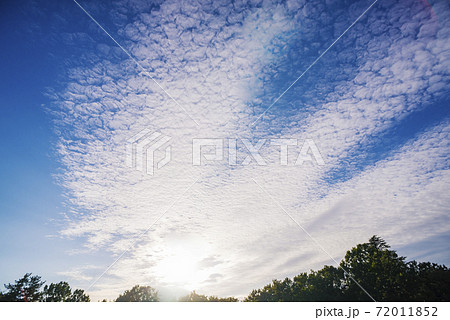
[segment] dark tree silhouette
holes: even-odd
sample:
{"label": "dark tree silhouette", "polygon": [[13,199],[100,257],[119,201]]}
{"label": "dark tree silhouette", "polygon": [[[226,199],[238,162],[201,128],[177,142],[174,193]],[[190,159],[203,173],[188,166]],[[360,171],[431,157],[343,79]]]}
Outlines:
{"label": "dark tree silhouette", "polygon": [[85,290],[77,289],[72,292],[70,285],[66,282],[60,282],[56,284],[52,283],[49,286],[45,285],[43,292],[42,301],[47,302],[89,302],[90,300],[89,296],[84,293]]}
{"label": "dark tree silhouette", "polygon": [[156,290],[150,286],[143,286],[135,285],[131,290],[127,290],[116,299],[116,302],[157,302],[159,301],[158,294]]}
{"label": "dark tree silhouette", "polygon": [[450,271],[446,266],[428,262],[417,263],[416,261],[410,261],[408,265],[407,290],[410,301],[450,301]]}
{"label": "dark tree silhouette", "polygon": [[90,298],[89,295],[85,294],[84,290],[80,289],[75,289],[77,290],[74,290],[68,302],[90,302]]}
{"label": "dark tree silhouette", "polygon": [[371,301],[370,297],[359,287],[357,283],[364,287],[370,295],[378,301],[450,301],[450,270],[445,266],[427,262],[419,263],[415,261],[405,262],[406,258],[397,255],[384,240],[374,235],[367,243],[359,244],[347,252],[344,259],[340,264],[340,268],[326,266],[320,270],[307,273],[302,273],[296,276],[291,280],[287,278],[283,281],[275,280],[261,289],[253,290],[244,301]]}
{"label": "dark tree silhouette", "polygon": [[46,302],[50,302],[69,301],[71,294],[72,294],[71,289],[68,283],[66,282],[60,282],[56,284],[52,283],[49,286],[47,285],[44,286],[42,301]]}
{"label": "dark tree silhouette", "polygon": [[15,284],[9,284],[4,287],[8,290],[4,293],[0,293],[0,301],[9,302],[39,302],[37,301],[46,302],[89,302],[90,300],[89,296],[83,292],[85,290],[78,289],[72,292],[68,282],[60,282],[56,284],[52,283],[44,286],[43,291],[41,288],[45,282],[41,280],[41,276],[32,276],[31,273],[27,273],[20,279],[15,281]]}
{"label": "dark tree silhouette", "polygon": [[209,296],[197,294],[194,290],[192,292],[185,296],[182,297],[177,301],[182,302],[236,302],[239,300],[236,298],[232,297],[220,298],[216,296]]}
{"label": "dark tree silhouette", "polygon": [[42,292],[40,290],[42,286],[45,282],[41,280],[41,276],[34,276],[30,273],[26,273],[20,280],[16,280],[14,284],[5,284],[6,292],[2,293],[1,297],[1,301],[16,302],[31,302],[40,301],[42,296]]}
{"label": "dark tree silhouette", "polygon": [[326,266],[318,271],[311,271],[309,275],[304,273],[294,277],[293,281],[292,292],[293,292],[292,301],[343,301],[342,288],[342,283],[343,273],[342,269],[336,268],[332,266]]}
{"label": "dark tree silhouette", "polygon": [[371,301],[367,294],[349,277],[352,277],[370,293],[375,300],[380,301],[402,301],[408,294],[406,285],[408,267],[405,261],[405,257],[401,257],[393,250],[389,250],[389,246],[384,240],[377,236],[373,236],[368,243],[359,244],[347,252],[344,259],[339,265],[349,273],[344,274],[344,291],[345,300],[350,301]]}

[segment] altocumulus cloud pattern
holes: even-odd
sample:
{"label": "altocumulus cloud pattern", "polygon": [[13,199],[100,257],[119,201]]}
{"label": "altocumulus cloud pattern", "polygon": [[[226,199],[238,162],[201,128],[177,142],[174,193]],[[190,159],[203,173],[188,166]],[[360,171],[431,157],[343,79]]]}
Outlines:
{"label": "altocumulus cloud pattern", "polygon": [[[60,236],[83,239],[83,246],[75,255],[108,253],[111,263],[173,203],[167,213],[91,288],[92,296],[104,297],[137,283],[199,290],[217,295],[242,295],[274,278],[280,278],[333,263],[253,182],[258,182],[339,261],[349,246],[366,241],[369,234],[379,234],[397,248],[426,242],[449,233],[449,128],[448,109],[450,82],[450,9],[447,1],[402,0],[394,1],[380,0],[275,104],[257,121],[274,100],[371,5],[371,1],[187,1],[169,0],[152,3],[141,1],[79,2],[183,108],[185,112],[81,10],[75,11],[82,26],[57,36],[77,48],[67,60],[67,74],[60,87],[51,92],[55,129],[60,136],[56,149],[63,169],[57,178],[66,191],[69,209]],[[277,166],[278,154],[262,147],[269,164],[231,167],[225,163],[192,167],[192,138],[283,138],[314,139],[326,165]],[[126,140],[145,129],[172,137],[172,161],[151,177],[126,166]],[[88,287],[108,265],[80,265],[60,273],[73,277],[74,284]],[[433,251],[417,252],[417,256],[449,263],[449,244]],[[172,270],[175,261],[187,261],[183,270]],[[199,181],[183,194],[187,187],[198,177]]]}

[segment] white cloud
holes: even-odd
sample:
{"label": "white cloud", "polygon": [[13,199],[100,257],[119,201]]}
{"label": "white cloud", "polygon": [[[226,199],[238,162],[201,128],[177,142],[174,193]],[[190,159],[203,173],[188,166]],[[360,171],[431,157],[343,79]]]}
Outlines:
{"label": "white cloud", "polygon": [[[417,10],[400,11],[402,4],[393,4],[386,10],[374,8],[336,50],[323,58],[323,63],[339,65],[339,59],[351,58],[329,75],[324,67],[310,70],[311,79],[324,78],[327,88],[320,97],[312,97],[309,112],[284,113],[282,100],[254,128],[250,126],[264,106],[251,107],[253,102],[277,95],[266,82],[290,68],[282,63],[288,43],[298,40],[318,52],[318,44],[302,40],[318,34],[306,27],[334,18],[334,30],[319,35],[328,41],[346,26],[329,11],[324,16],[313,8],[328,8],[321,2],[316,6],[290,3],[285,5],[266,3],[244,8],[225,3],[179,5],[178,1],[166,1],[157,9],[147,10],[119,30],[119,35],[127,41],[127,48],[164,88],[200,123],[200,128],[130,60],[119,62],[107,56],[111,49],[107,44],[98,44],[98,60],[92,68],[81,67],[70,70],[70,80],[63,93],[58,93],[57,129],[61,134],[58,150],[64,170],[59,178],[76,213],[61,233],[65,236],[86,238],[86,249],[108,251],[116,258],[176,200],[171,210],[93,287],[94,296],[113,298],[122,290],[135,284],[172,285],[169,273],[162,275],[161,267],[174,259],[192,260],[198,264],[184,285],[210,294],[225,295],[242,295],[276,277],[291,275],[332,262],[253,182],[252,178],[259,182],[337,259],[351,246],[377,233],[393,244],[401,245],[447,231],[449,203],[444,195],[448,185],[448,122],[433,127],[386,158],[344,182],[331,184],[324,180],[328,171],[341,168],[351,154],[365,151],[368,141],[448,92],[449,68],[446,58],[449,28]],[[253,135],[294,138],[314,138],[326,163],[324,167],[310,165],[281,167],[274,164],[279,155],[266,147],[262,152],[270,161],[268,166],[250,166],[231,169],[224,163],[198,167],[191,166],[191,138],[249,138]],[[152,176],[145,175],[125,166],[125,141],[145,127],[172,137],[173,161]],[[289,92],[291,105],[300,105],[307,93],[301,85]],[[344,14],[359,15],[364,4],[359,3]],[[90,285],[80,270],[76,274],[82,286]],[[363,41],[355,57],[352,41]],[[185,189],[200,176],[200,180],[180,198]],[[187,257],[180,253],[179,245],[185,249]],[[442,8],[442,16],[450,13]]]}

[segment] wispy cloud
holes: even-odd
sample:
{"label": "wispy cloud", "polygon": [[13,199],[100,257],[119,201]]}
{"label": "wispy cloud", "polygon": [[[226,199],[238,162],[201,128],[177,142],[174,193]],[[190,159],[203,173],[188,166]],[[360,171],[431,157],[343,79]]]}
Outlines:
{"label": "wispy cloud", "polygon": [[[445,120],[411,136],[406,144],[387,153],[387,157],[350,174],[345,181],[329,181],[329,172],[343,169],[354,154],[368,152],[370,141],[403,121],[410,115],[443,98],[449,89],[449,25],[439,21],[430,9],[418,1],[380,2],[311,70],[309,75],[287,93],[254,128],[251,124],[278,95],[368,6],[363,0],[348,6],[328,1],[242,4],[224,2],[202,3],[167,1],[153,8],[129,9],[129,3],[118,3],[110,9],[116,13],[126,9],[139,11],[131,21],[124,19],[116,22],[117,34],[126,48],[199,124],[199,128],[129,59],[122,59],[107,38],[96,46],[91,64],[70,69],[65,90],[55,93],[56,127],[61,136],[57,147],[64,171],[59,177],[74,211],[61,235],[86,238],[85,249],[109,251],[113,260],[131,244],[135,236],[149,227],[163,208],[179,196],[190,182],[202,177],[135,248],[118,261],[94,288],[97,295],[114,294],[132,284],[145,282],[154,286],[182,285],[161,272],[161,265],[169,263],[181,245],[197,264],[188,287],[219,295],[241,295],[275,277],[290,275],[331,262],[253,183],[254,177],[317,238],[336,259],[340,259],[347,248],[376,233],[399,245],[427,239],[431,235],[448,231],[448,201],[445,196],[448,185],[448,124]],[[192,167],[191,148],[192,138],[276,137],[313,138],[325,160],[325,166],[304,165],[284,167],[273,165],[277,153],[269,153],[267,144],[261,152],[270,160],[268,166],[229,167],[225,164]],[[173,161],[151,177],[125,166],[125,141],[145,127],[172,136]],[[443,21],[448,21],[449,11],[443,1],[435,5]],[[89,284],[80,270],[75,275],[86,288]]]}

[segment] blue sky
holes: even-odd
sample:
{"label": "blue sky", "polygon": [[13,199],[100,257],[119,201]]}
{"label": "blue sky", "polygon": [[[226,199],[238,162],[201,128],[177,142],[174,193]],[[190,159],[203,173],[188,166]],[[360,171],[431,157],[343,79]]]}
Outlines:
{"label": "blue sky", "polygon": [[[8,244],[1,248],[1,282],[6,284],[27,272],[31,272],[42,275],[50,281],[57,281],[61,278],[56,273],[76,262],[80,258],[67,256],[65,252],[76,244],[61,239],[56,241],[50,237],[58,232],[60,225],[55,223],[64,207],[63,203],[62,190],[55,182],[54,176],[59,170],[58,160],[54,156],[54,145],[57,139],[52,127],[52,118],[44,108],[50,102],[46,94],[49,87],[59,86],[56,80],[60,74],[65,56],[60,53],[70,48],[50,43],[45,33],[49,31],[50,25],[44,15],[38,20],[39,12],[35,11],[30,2],[7,2],[2,4],[1,34],[3,41],[8,44],[8,49],[1,52],[2,69],[1,86],[1,143],[2,147],[0,197],[2,230],[0,235],[2,243]],[[42,9],[46,12],[52,11],[52,6],[48,4]]]}
{"label": "blue sky", "polygon": [[[132,59],[72,1],[7,1],[1,5],[0,33],[6,48],[1,51],[0,138],[3,152],[0,162],[0,195],[1,247],[0,283],[7,283],[28,272],[39,274],[50,281],[65,280],[88,291],[95,298],[111,298],[136,283],[177,290],[197,290],[208,294],[241,296],[271,280],[334,263],[285,214],[264,192],[272,196],[323,245],[334,259],[340,260],[347,249],[377,233],[408,258],[450,264],[449,230],[449,142],[450,8],[446,1],[405,0],[393,1],[380,0],[347,32],[267,111],[268,107],[374,2],[370,1],[180,1],[131,1],[78,2],[131,55]],[[269,160],[267,166],[252,165],[231,167],[225,161],[193,167],[191,141],[195,138],[273,139],[278,138],[313,139],[326,164],[291,165],[298,147],[290,147],[289,166],[279,166],[276,150],[266,143],[260,153]],[[172,161],[151,177],[125,165],[126,140],[145,128],[172,137]],[[90,284],[133,242],[134,246],[91,288]],[[165,216],[136,242],[136,237],[147,229],[162,212]],[[238,145],[238,163],[246,157],[244,145]]]}

